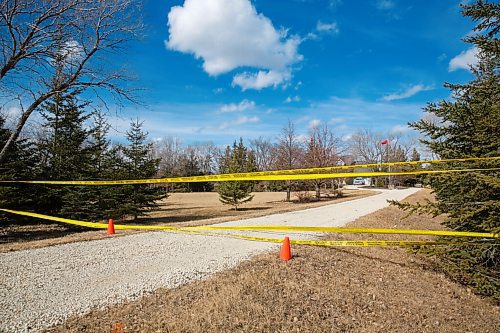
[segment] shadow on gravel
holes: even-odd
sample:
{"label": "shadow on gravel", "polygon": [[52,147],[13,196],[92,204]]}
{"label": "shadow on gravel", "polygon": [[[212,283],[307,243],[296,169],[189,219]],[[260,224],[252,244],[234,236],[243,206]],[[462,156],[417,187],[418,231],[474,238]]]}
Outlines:
{"label": "shadow on gravel", "polygon": [[20,222],[10,223],[1,222],[5,224],[0,229],[0,244],[33,241],[45,239],[57,238],[77,233],[89,231],[89,229],[70,225],[63,225],[55,223],[24,223]]}
{"label": "shadow on gravel", "polygon": [[245,207],[241,207],[240,209],[239,207],[237,211],[258,211],[267,210],[271,208],[272,207],[251,207],[247,208]]}
{"label": "shadow on gravel", "polygon": [[150,217],[141,217],[134,221],[132,220],[124,222],[122,224],[128,224],[151,225],[155,225],[169,223],[185,222],[201,220],[209,219],[215,217],[212,215],[185,215],[183,216],[178,216],[160,217],[156,218]]}

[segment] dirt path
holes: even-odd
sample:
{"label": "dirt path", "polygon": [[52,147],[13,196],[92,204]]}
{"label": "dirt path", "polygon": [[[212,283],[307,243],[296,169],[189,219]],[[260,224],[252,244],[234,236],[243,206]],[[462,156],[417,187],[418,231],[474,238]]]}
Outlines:
{"label": "dirt path", "polygon": [[[89,242],[82,242],[31,250],[0,254],[0,268],[2,272],[0,284],[0,331],[37,331],[62,321],[72,314],[84,314],[92,309],[133,299],[162,287],[169,288],[207,277],[215,273],[234,266],[256,254],[274,249],[276,245],[218,237],[155,232]],[[275,224],[293,221],[297,225],[343,225],[361,216],[387,206],[387,199],[401,199],[415,192],[415,188],[403,190],[388,191],[369,197],[297,212],[272,215],[266,217],[237,221],[242,225],[266,223]]]}
{"label": "dirt path", "polygon": [[[367,333],[384,332],[466,332],[495,333],[500,331],[500,309],[487,300],[481,298],[432,269],[434,263],[428,259],[399,248],[324,248],[303,246],[293,248],[294,258],[288,262],[277,260],[277,253],[263,254],[232,269],[218,274],[208,280],[194,282],[175,289],[160,289],[153,294],[137,300],[98,311],[94,311],[82,317],[75,317],[50,330],[54,332],[289,332],[363,332]],[[427,216],[414,216],[403,220],[404,213],[393,207],[389,207],[365,216],[350,224],[351,227],[369,227],[421,229],[441,229],[440,220]],[[335,239],[404,237],[393,235],[358,235],[330,235]],[[412,202],[430,198],[428,191],[422,191],[408,198]]]}

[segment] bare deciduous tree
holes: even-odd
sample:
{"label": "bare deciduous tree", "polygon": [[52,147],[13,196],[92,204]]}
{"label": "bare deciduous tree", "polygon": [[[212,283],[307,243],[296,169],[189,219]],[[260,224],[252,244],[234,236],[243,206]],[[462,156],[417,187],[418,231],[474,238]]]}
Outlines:
{"label": "bare deciduous tree", "polygon": [[[133,99],[132,93],[123,82],[127,77],[123,69],[115,67],[110,53],[122,50],[127,41],[135,38],[142,27],[138,19],[138,6],[136,0],[53,0],[49,1],[29,0],[1,0],[0,5],[0,91],[5,98],[18,102],[21,113],[15,124],[10,137],[0,151],[0,163],[4,160],[8,150],[17,139],[31,115],[36,111],[41,104],[55,95],[72,90],[90,90],[97,94],[101,90],[106,90],[120,99]],[[64,62],[64,77],[56,82],[52,80],[57,69],[56,59]]]}
{"label": "bare deciduous tree", "polygon": [[197,143],[187,148],[193,150],[199,162],[200,170],[202,174],[207,175],[216,173],[218,166],[217,157],[220,153],[220,149],[212,143]]}
{"label": "bare deciduous tree", "polygon": [[217,173],[218,161],[217,159],[221,150],[211,143],[197,143],[185,147],[182,143],[182,139],[175,137],[165,137],[155,142],[153,150],[154,154],[154,157],[160,159],[159,172],[159,177],[171,177],[184,176],[186,172],[182,168],[183,163],[180,162],[183,160],[196,160],[199,168],[199,173],[207,175]]}
{"label": "bare deciduous tree", "polygon": [[364,130],[356,133],[351,136],[350,143],[351,153],[353,154],[356,161],[366,163],[378,163],[381,159],[384,147],[380,144],[385,139],[381,134],[372,132],[368,130]]}
{"label": "bare deciduous tree", "polygon": [[276,144],[272,143],[270,139],[268,139],[261,137],[256,138],[258,139],[250,139],[250,148],[254,153],[258,170],[261,171],[266,171],[271,170],[275,166],[276,156]]}
{"label": "bare deciduous tree", "polygon": [[174,137],[165,137],[155,143],[153,150],[154,154],[154,157],[160,159],[159,170],[159,176],[164,177],[181,176],[181,171],[179,170],[180,162],[183,151],[182,143],[181,139]]}
{"label": "bare deciduous tree", "polygon": [[[304,158],[304,165],[309,168],[317,168],[337,165],[340,160],[339,150],[340,142],[334,135],[332,131],[327,124],[323,123],[311,129],[310,130]],[[324,179],[317,179],[312,181],[315,187],[316,193],[316,199],[319,200],[321,193],[321,186],[328,181]]]}
{"label": "bare deciduous tree", "polygon": [[[415,138],[402,136],[401,133],[392,133],[385,135],[367,130],[357,132],[353,135],[350,141],[350,147],[351,153],[357,162],[367,163],[371,164],[387,162],[395,162],[408,160],[412,151],[416,146],[416,142]],[[389,171],[388,168],[373,167],[370,171]],[[387,139],[387,144],[382,144],[382,141]],[[389,183],[391,179],[387,178],[385,182]]]}
{"label": "bare deciduous tree", "polygon": [[[300,165],[301,158],[303,154],[303,148],[296,132],[294,124],[289,120],[288,123],[282,130],[278,140],[276,161],[275,161],[277,169],[293,169],[299,167]],[[286,201],[290,201],[292,184],[291,180],[286,182],[287,188]]]}

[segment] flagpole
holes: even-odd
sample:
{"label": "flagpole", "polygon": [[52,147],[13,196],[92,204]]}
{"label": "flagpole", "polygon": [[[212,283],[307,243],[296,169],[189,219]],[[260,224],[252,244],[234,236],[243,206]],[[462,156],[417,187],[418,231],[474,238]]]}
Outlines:
{"label": "flagpole", "polygon": [[[389,160],[389,143],[387,143],[386,148],[386,155],[387,163],[391,162]],[[391,189],[391,177],[389,174],[388,179],[388,189]],[[391,166],[389,165],[388,165],[388,171],[390,174],[391,170]]]}
{"label": "flagpole", "polygon": [[[385,140],[381,141],[381,145],[386,145],[386,162],[389,162],[389,140],[387,139],[383,139]],[[388,176],[388,188],[390,188],[391,182],[391,178],[392,177]],[[383,151],[381,151],[381,164],[382,164],[383,160]],[[388,167],[388,171],[390,172],[390,164]],[[382,165],[379,166],[381,167],[378,169],[381,170]]]}

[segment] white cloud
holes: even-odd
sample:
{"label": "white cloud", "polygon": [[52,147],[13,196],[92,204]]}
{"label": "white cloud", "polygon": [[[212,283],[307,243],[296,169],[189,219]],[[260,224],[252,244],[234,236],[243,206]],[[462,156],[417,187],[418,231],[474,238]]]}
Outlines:
{"label": "white cloud", "polygon": [[0,115],[6,120],[13,119],[17,119],[21,114],[22,113],[20,107],[16,106],[3,106],[5,107],[0,106]]}
{"label": "white cloud", "polygon": [[[383,101],[371,101],[354,98],[347,98],[331,97],[330,99],[312,103],[309,107],[302,110],[302,114],[306,114],[310,117],[308,121],[312,119],[319,119],[331,125],[335,130],[337,136],[341,136],[353,132],[357,129],[370,129],[376,132],[388,132],[396,125],[418,120],[422,115],[422,109],[425,105],[425,102],[407,102],[405,99],[398,103]],[[342,129],[331,120],[334,118],[342,118],[346,120],[342,122],[350,127]],[[296,120],[297,128],[302,128],[307,127],[307,124],[300,126]]]}
{"label": "white cloud", "polygon": [[342,0],[329,0],[329,5],[330,9],[334,10],[341,5],[342,5]]}
{"label": "white cloud", "polygon": [[395,134],[403,134],[411,130],[411,128],[407,126],[409,125],[402,125],[400,124],[393,126],[390,132],[390,133]]}
{"label": "white cloud", "polygon": [[352,133],[348,133],[350,134],[343,135],[341,139],[343,142],[347,142],[351,140],[353,135]]}
{"label": "white cloud", "polygon": [[346,121],[346,119],[341,117],[335,117],[330,120],[331,125],[332,124],[338,124],[342,123]]}
{"label": "white cloud", "polygon": [[289,96],[285,99],[284,103],[300,102],[301,100],[300,96],[296,95],[297,96]]}
{"label": "white cloud", "polygon": [[393,8],[394,8],[395,5],[393,1],[389,0],[378,0],[376,4],[376,7],[380,10],[389,10]]}
{"label": "white cloud", "polygon": [[226,104],[221,106],[219,110],[220,112],[224,113],[237,112],[241,112],[247,110],[254,109],[255,107],[255,103],[256,102],[245,99],[238,103],[239,104],[234,103]]}
{"label": "white cloud", "polygon": [[328,23],[324,23],[318,20],[316,28],[318,30],[316,31],[328,33],[337,34],[339,33],[339,29],[336,22]]}
{"label": "white cloud", "polygon": [[455,70],[459,69],[463,69],[470,70],[470,66],[474,66],[477,65],[478,61],[477,54],[478,56],[478,50],[475,46],[463,52],[451,59],[449,63],[449,72],[455,71]]}
{"label": "white cloud", "polygon": [[407,98],[413,96],[422,91],[426,91],[434,89],[434,87],[432,86],[425,86],[421,84],[417,84],[419,85],[414,85],[401,92],[395,93],[390,94],[383,97],[382,96],[382,100],[387,101],[397,100]]}
{"label": "white cloud", "polygon": [[[22,113],[22,109],[13,102],[4,104],[0,104],[0,117],[2,117],[5,122],[3,127],[9,128],[13,128],[17,123]],[[33,123],[37,123],[40,117],[38,112],[31,117],[30,121]],[[4,102],[0,98],[0,103]],[[35,128],[39,128],[36,125]]]}
{"label": "white cloud", "polygon": [[309,140],[309,136],[305,134],[301,134],[297,135],[296,139],[298,142],[307,143]]}
{"label": "white cloud", "polygon": [[84,52],[83,46],[76,41],[72,40],[71,40],[64,43],[63,46],[59,52],[59,55],[62,57],[64,62],[68,63],[72,63],[81,59],[83,58]]}
{"label": "white cloud", "polygon": [[185,0],[183,6],[174,6],[168,14],[169,40],[165,43],[169,49],[192,54],[196,57],[203,60],[203,69],[210,75],[217,75],[229,72],[240,67],[251,67],[260,69],[258,73],[243,72],[234,76],[233,85],[241,86],[242,90],[251,89],[260,89],[283,84],[291,79],[291,66],[303,58],[297,51],[301,40],[298,36],[287,36],[287,31],[283,29],[279,30],[275,29],[270,19],[257,12],[250,0]]}
{"label": "white cloud", "polygon": [[[270,116],[263,112],[256,118],[252,115],[242,118],[245,114],[235,113],[226,113],[214,114],[214,110],[218,110],[222,104],[210,102],[203,103],[197,102],[180,103],[174,102],[170,103],[153,104],[148,107],[148,112],[137,106],[121,108],[119,114],[111,112],[108,119],[111,125],[110,138],[115,143],[125,143],[125,132],[130,128],[130,121],[138,117],[145,121],[144,128],[149,134],[149,138],[170,136],[180,138],[187,144],[192,144],[198,142],[211,142],[217,145],[225,146],[241,136],[245,138],[252,138],[260,136],[271,137],[275,136],[279,131],[286,120],[269,122]],[[110,109],[115,110],[115,105],[109,105]]]}
{"label": "white cloud", "polygon": [[260,121],[261,120],[257,117],[255,116],[251,117],[243,116],[233,120],[224,122],[217,126],[218,131],[219,130],[223,130],[232,127],[249,123],[256,123]]}
{"label": "white cloud", "polygon": [[264,88],[272,86],[276,88],[278,86],[285,83],[291,79],[291,72],[287,70],[283,72],[279,71],[269,70],[271,71],[258,71],[257,73],[253,73],[245,72],[234,76],[232,84],[234,86],[240,86],[243,91],[250,89],[260,90]]}
{"label": "white cloud", "polygon": [[294,121],[295,124],[301,124],[306,122],[312,117],[308,116],[303,116],[299,118]]}
{"label": "white cloud", "polygon": [[322,122],[318,119],[314,119],[310,121],[309,124],[308,128],[311,129],[317,128],[321,123]]}
{"label": "white cloud", "polygon": [[441,62],[442,61],[446,59],[447,58],[447,54],[445,53],[443,53],[437,57],[437,60]]}
{"label": "white cloud", "polygon": [[319,38],[319,36],[315,33],[313,32],[309,32],[303,39],[303,41],[310,40],[318,40]]}

